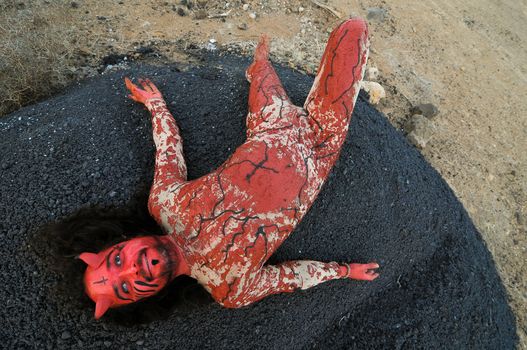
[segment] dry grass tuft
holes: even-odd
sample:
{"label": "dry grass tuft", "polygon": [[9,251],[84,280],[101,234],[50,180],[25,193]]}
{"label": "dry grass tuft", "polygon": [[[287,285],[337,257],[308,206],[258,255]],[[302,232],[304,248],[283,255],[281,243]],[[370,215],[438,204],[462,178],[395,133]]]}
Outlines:
{"label": "dry grass tuft", "polygon": [[[74,76],[73,57],[77,35],[75,29],[62,21],[54,21],[58,14],[66,10],[60,5],[44,4],[32,7],[39,10],[26,9],[23,3],[9,1],[0,7],[0,116],[11,112],[23,106],[49,96],[70,82]],[[67,18],[65,15],[59,18]]]}

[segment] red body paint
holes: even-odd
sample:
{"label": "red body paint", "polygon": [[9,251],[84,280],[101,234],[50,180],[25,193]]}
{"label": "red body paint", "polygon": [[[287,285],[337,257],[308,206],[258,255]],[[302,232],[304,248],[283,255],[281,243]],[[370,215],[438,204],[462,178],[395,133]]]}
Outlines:
{"label": "red body paint", "polygon": [[347,133],[352,111],[359,91],[368,52],[367,26],[362,19],[350,19],[335,29],[330,36],[316,79],[303,108],[293,106],[268,59],[268,39],[263,37],[256,50],[254,61],[245,73],[251,83],[249,97],[249,113],[247,117],[247,140],[215,171],[194,181],[187,181],[182,142],[178,128],[158,90],[148,81],[143,83],[144,91],[126,80],[133,99],[146,105],[152,115],[153,134],[157,150],[155,177],[148,204],[150,213],[167,232],[188,266],[188,274],[193,277],[209,291],[216,301],[227,307],[242,307],[272,294],[309,288],[330,279],[345,278],[372,280],[379,275],[373,271],[378,264],[343,264],[312,261],[290,261],[274,266],[264,264],[267,260],[290,234],[313,203],[338,156]]}

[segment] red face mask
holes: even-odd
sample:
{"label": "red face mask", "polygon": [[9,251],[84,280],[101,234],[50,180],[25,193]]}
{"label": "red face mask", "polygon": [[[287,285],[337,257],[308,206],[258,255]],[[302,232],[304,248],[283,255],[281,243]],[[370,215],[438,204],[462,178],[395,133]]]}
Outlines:
{"label": "red face mask", "polygon": [[166,241],[166,237],[147,236],[132,239],[115,245],[96,254],[92,253],[83,253],[78,257],[88,264],[84,279],[86,293],[96,303],[95,318],[99,318],[110,308],[126,305],[155,294],[161,290],[172,278],[176,263],[174,255],[170,248],[171,244]]}

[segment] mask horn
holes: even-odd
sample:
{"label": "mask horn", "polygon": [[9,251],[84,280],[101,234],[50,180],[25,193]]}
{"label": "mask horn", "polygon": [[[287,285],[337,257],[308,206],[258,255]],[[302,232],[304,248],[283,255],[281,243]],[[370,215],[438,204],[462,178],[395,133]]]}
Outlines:
{"label": "mask horn", "polygon": [[109,298],[102,296],[97,299],[95,311],[95,319],[98,319],[103,316],[105,312],[109,309],[112,304],[112,300]]}
{"label": "mask horn", "polygon": [[100,266],[104,259],[104,257],[100,256],[97,254],[85,252],[79,255],[79,259],[83,261],[89,266],[93,268],[97,268]]}

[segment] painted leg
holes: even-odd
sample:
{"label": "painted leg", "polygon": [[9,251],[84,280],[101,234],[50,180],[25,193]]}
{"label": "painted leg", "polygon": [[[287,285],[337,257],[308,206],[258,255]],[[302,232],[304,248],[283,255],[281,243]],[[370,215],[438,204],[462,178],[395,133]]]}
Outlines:
{"label": "painted leg", "polygon": [[351,115],[360,89],[360,85],[366,64],[369,44],[367,26],[363,19],[353,18],[344,22],[331,33],[313,85],[304,106],[309,114],[309,122],[315,134],[316,144],[316,158],[319,162],[319,166],[322,176],[325,177],[338,157],[338,153],[347,134]]}
{"label": "painted leg", "polygon": [[292,104],[275,71],[269,59],[269,39],[266,35],[262,35],[255,51],[253,62],[246,71],[246,75],[247,79],[250,83],[249,100],[249,113],[247,119],[247,130],[248,136],[273,128],[278,128],[282,126],[281,124],[287,122],[285,118],[292,107],[296,108]]}

